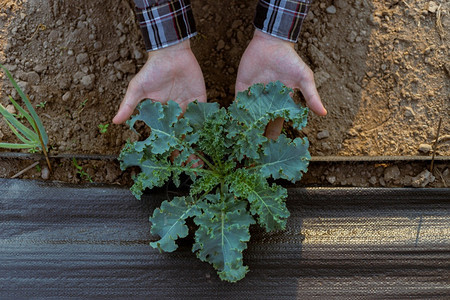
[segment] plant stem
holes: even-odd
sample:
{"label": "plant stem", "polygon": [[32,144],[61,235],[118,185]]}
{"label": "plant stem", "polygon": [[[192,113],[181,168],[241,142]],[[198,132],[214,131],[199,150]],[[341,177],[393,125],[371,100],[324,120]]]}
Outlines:
{"label": "plant stem", "polygon": [[204,192],[201,196],[194,200],[195,202],[195,203],[200,200],[202,199],[211,192],[212,189],[209,190]]}
{"label": "plant stem", "polygon": [[197,153],[194,154],[199,157],[211,170],[217,173],[217,171],[214,165],[213,165],[202,155],[197,152]]}
{"label": "plant stem", "polygon": [[224,200],[224,190],[225,184],[223,180],[222,180],[220,184],[220,192],[222,200],[223,202]]}
{"label": "plant stem", "polygon": [[36,121],[33,119],[34,124],[36,128],[41,145],[43,153],[46,159],[47,164],[49,168],[50,173],[52,173],[52,168],[49,160],[48,153],[46,147],[46,146],[43,141],[41,133],[38,126],[37,125]]}

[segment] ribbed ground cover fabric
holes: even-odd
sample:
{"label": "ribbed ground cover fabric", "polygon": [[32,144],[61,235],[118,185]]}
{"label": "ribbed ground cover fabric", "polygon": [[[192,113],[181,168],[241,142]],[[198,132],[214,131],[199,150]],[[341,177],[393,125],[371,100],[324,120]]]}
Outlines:
{"label": "ribbed ground cover fabric", "polygon": [[148,217],[155,207],[172,192],[163,189],[146,195],[141,202],[136,200],[127,189],[108,186],[76,186],[20,180],[0,179],[0,299],[32,298],[143,297],[150,299],[172,298],[179,299],[307,299],[331,297],[335,299],[371,298],[386,299],[443,299],[450,296],[450,189],[309,188],[305,189],[290,189],[288,205],[291,214],[286,231],[267,234],[256,227],[252,229],[252,238],[244,254],[245,262],[251,269],[246,278],[235,284],[221,282],[211,266],[198,260],[190,249],[192,242],[189,238],[181,241],[178,251],[171,253],[160,253],[149,246],[149,242],[158,239],[150,234]]}

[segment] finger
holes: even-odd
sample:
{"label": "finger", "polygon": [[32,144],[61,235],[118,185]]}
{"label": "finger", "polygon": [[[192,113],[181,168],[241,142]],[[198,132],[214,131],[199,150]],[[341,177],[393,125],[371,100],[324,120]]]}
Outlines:
{"label": "finger", "polygon": [[121,124],[128,120],[133,113],[135,108],[136,108],[137,104],[143,97],[142,93],[140,91],[142,90],[137,88],[130,82],[125,96],[122,102],[116,115],[113,119],[113,123],[116,124]]}
{"label": "finger", "polygon": [[[204,162],[196,156],[192,154],[193,155],[190,155],[186,161],[182,163],[183,166],[195,160],[196,161],[192,164],[191,168],[203,168],[204,164]],[[172,164],[176,158],[180,155],[180,151],[178,150],[174,150],[171,154],[170,160],[171,160]]]}
{"label": "finger", "polygon": [[317,115],[321,116],[325,116],[327,115],[327,111],[325,107],[324,107],[322,103],[319,95],[317,94],[306,96],[305,93],[301,92],[304,94],[307,104],[308,107]]}
{"label": "finger", "polygon": [[192,168],[203,168],[204,164],[204,162],[196,156],[192,155],[191,155],[188,160],[188,162],[190,162],[194,160],[197,160],[193,163]]}
{"label": "finger", "polygon": [[130,118],[130,117],[133,113],[136,106],[137,105],[132,106],[127,103],[125,103],[125,104],[121,106],[119,110],[113,119],[113,123],[116,124],[122,124]]}
{"label": "finger", "polygon": [[269,123],[266,128],[265,135],[266,137],[270,139],[275,140],[278,138],[281,133],[283,127],[284,119],[282,118],[278,118],[273,121],[269,122]]}
{"label": "finger", "polygon": [[327,114],[327,110],[325,108],[322,103],[315,84],[313,74],[311,70],[308,70],[308,75],[301,79],[298,84],[303,95],[304,96],[308,106],[314,113],[320,116],[324,116]]}

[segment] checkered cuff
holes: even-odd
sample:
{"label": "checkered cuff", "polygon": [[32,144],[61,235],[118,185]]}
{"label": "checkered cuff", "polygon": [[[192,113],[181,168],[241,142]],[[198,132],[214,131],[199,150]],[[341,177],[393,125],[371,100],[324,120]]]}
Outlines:
{"label": "checkered cuff", "polygon": [[301,27],[303,22],[306,17],[313,0],[259,0],[257,6],[254,22],[255,27],[260,30],[273,36],[292,42],[296,42],[300,33]]}
{"label": "checkered cuff", "polygon": [[196,29],[194,19],[192,12],[190,0],[159,1],[164,3],[151,6],[145,6],[150,1],[142,0],[136,0],[136,7],[137,17],[142,33],[147,51],[151,51],[167,47],[179,43],[196,35]]}

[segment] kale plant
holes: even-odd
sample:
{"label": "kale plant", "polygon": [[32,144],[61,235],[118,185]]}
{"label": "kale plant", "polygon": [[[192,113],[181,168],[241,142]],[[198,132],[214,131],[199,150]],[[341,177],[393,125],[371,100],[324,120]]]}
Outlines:
{"label": "kale plant", "polygon": [[[147,100],[139,104],[139,113],[128,121],[132,129],[137,121],[142,121],[152,129],[146,140],[126,144],[120,155],[121,169],[137,165],[142,171],[135,179],[131,191],[139,200],[144,189],[163,186],[170,179],[178,186],[180,182],[180,175],[184,173],[191,177],[192,182],[189,195],[165,201],[153,212],[151,234],[159,235],[161,239],[149,245],[162,251],[171,252],[178,248],[175,240],[188,236],[187,218],[192,218],[197,227],[192,251],[203,261],[211,263],[222,280],[235,282],[243,278],[249,269],[243,265],[243,253],[250,239],[249,226],[257,223],[269,231],[284,229],[289,213],[286,207],[287,190],[276,184],[269,184],[268,178],[298,181],[306,171],[310,159],[308,139],[304,138],[291,139],[282,133],[276,141],[264,137],[265,128],[270,121],[280,117],[291,122],[292,126],[299,130],[306,125],[308,109],[295,104],[290,95],[291,90],[278,81],[267,85],[255,84],[246,91],[238,94],[236,99],[227,109],[219,107],[218,103],[190,103],[181,119],[182,110],[177,103],[170,101],[165,105]],[[200,159],[205,165],[196,167]],[[175,159],[173,153],[178,153]]]}

